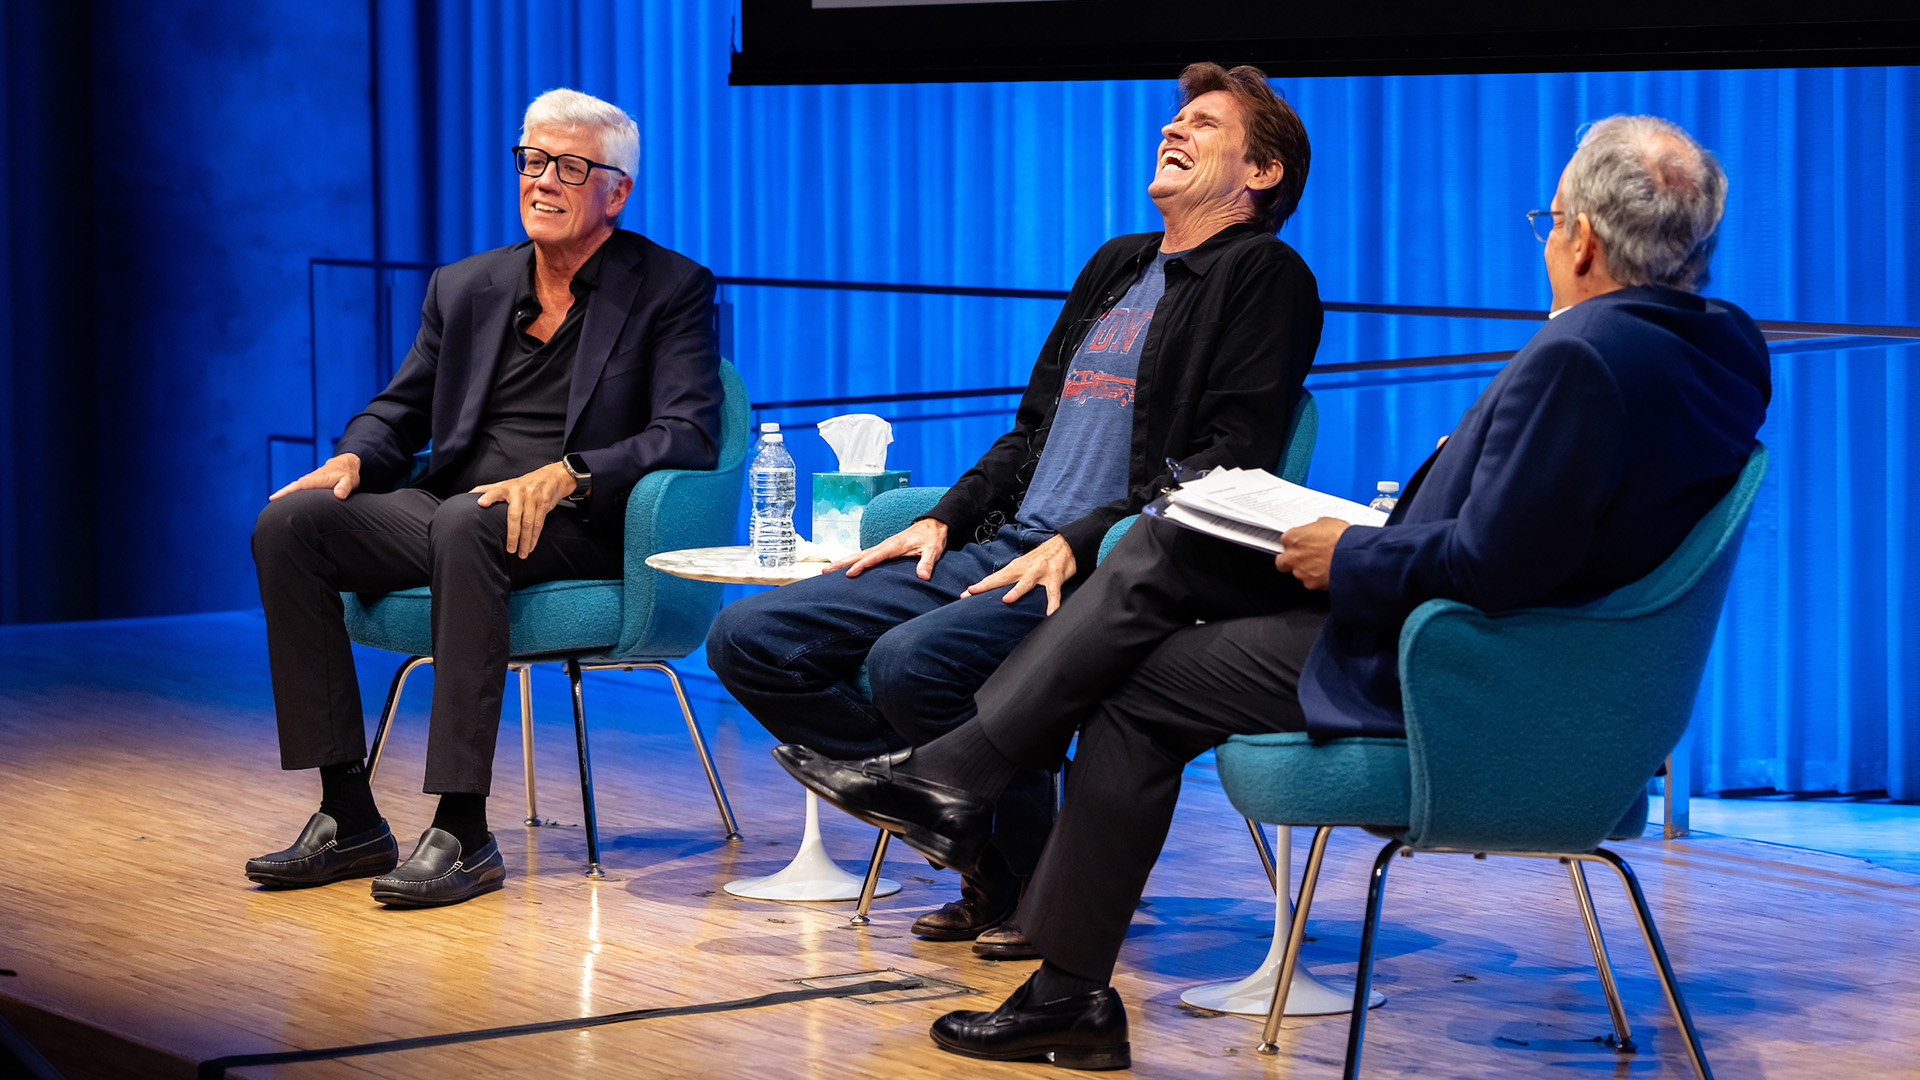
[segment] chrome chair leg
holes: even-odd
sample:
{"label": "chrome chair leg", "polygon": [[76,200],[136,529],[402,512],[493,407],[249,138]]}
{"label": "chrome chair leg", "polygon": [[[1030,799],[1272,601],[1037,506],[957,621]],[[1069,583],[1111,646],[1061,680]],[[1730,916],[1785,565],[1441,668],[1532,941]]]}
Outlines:
{"label": "chrome chair leg", "polygon": [[1354,1080],[1358,1075],[1371,989],[1371,981],[1374,946],[1384,895],[1385,878],[1392,856],[1408,847],[1397,839],[1388,842],[1376,859],[1371,877],[1358,961],[1354,1004],[1350,1025],[1343,1078]]}
{"label": "chrome chair leg", "polygon": [[[1273,889],[1277,893],[1280,888],[1280,876],[1273,851],[1259,823],[1250,818],[1245,820],[1265,872]],[[1277,826],[1277,828],[1286,828],[1286,826]]]}
{"label": "chrome chair leg", "polygon": [[369,755],[366,771],[370,783],[376,770],[407,679],[414,669],[423,664],[432,662],[431,656],[413,655],[404,660],[396,671],[380,718],[377,724]]}
{"label": "chrome chair leg", "polygon": [[585,718],[580,665],[576,659],[568,658],[565,662],[566,671],[570,682],[579,758],[584,820],[588,849],[588,869],[585,876],[600,880],[605,876],[600,864],[596,812],[592,781],[588,736]]}
{"label": "chrome chair leg", "polygon": [[631,668],[641,668],[659,671],[667,676],[675,693],[691,738],[709,783],[725,832],[727,841],[736,843],[743,840],[722,783],[677,671],[666,662],[643,662],[633,664]]}
{"label": "chrome chair leg", "polygon": [[1628,1020],[1618,990],[1581,861],[1573,858],[1562,858],[1562,862],[1567,867],[1604,992],[1615,1034],[1615,1048],[1624,1053],[1631,1053],[1636,1050]]}
{"label": "chrome chair leg", "polygon": [[537,826],[541,824],[536,805],[536,787],[534,761],[534,743],[530,664],[518,664],[508,666],[518,674],[523,752],[526,814],[523,824],[527,826]]}
{"label": "chrome chair leg", "polygon": [[[1304,871],[1297,907],[1290,922],[1289,936],[1258,1050],[1260,1054],[1273,1055],[1278,1053],[1277,1036],[1285,1011],[1287,999],[1297,968],[1307,919],[1333,826],[1321,826],[1315,832]],[[1364,1003],[1369,999],[1363,995],[1359,1000]]]}
{"label": "chrome chair leg", "polygon": [[1599,848],[1593,854],[1578,857],[1604,862],[1613,868],[1628,892],[1644,939],[1655,963],[1663,989],[1675,1018],[1684,1035],[1691,1063],[1700,1080],[1712,1080],[1712,1076],[1691,1017],[1681,996],[1673,970],[1636,875],[1622,858],[1610,850]]}
{"label": "chrome chair leg", "polygon": [[863,927],[870,924],[869,911],[879,883],[885,855],[889,845],[891,834],[882,828],[878,835],[863,884],[855,915],[850,920],[850,926]]}

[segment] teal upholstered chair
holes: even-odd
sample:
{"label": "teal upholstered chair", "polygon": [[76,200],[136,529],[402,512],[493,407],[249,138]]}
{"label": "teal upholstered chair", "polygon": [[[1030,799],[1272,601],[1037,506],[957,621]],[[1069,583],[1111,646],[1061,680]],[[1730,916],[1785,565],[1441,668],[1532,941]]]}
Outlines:
{"label": "teal upholstered chair", "polygon": [[[901,530],[932,509],[948,489],[944,487],[906,487],[881,493],[866,507],[861,520],[861,546],[870,547]],[[1305,483],[1317,439],[1317,406],[1310,391],[1302,390],[1289,420],[1288,438],[1279,463],[1279,475],[1293,483]],[[857,909],[851,921],[856,926],[866,925],[891,833],[880,830]],[[1139,516],[1134,514],[1115,523],[1103,538],[1096,561],[1102,561]],[[1277,881],[1274,856],[1257,824],[1249,818],[1248,825],[1270,880]],[[862,689],[867,689],[864,668],[860,677]]]}
{"label": "teal upholstered chair", "polygon": [[[571,684],[590,877],[602,877],[581,674],[585,670],[644,668],[668,676],[708,780],[728,839],[739,840],[737,824],[677,671],[667,661],[683,658],[700,645],[721,602],[721,585],[673,577],[647,567],[645,559],[656,552],[731,544],[742,488],[749,427],[749,404],[745,386],[731,362],[721,361],[722,403],[720,460],[712,471],[660,470],[645,475],[629,494],[626,512],[624,579],[603,581],[579,580],[549,582],[514,591],[510,598],[510,668],[519,678],[528,826],[538,824],[532,741],[530,668],[536,663],[563,663]],[[369,772],[376,767],[407,676],[422,663],[431,663],[430,592],[424,587],[375,596],[344,594],[349,638],[358,643],[409,655],[396,673],[371,746]]]}
{"label": "teal upholstered chair", "polygon": [[1647,783],[1686,730],[1745,526],[1766,466],[1766,450],[1757,444],[1732,490],[1652,574],[1582,608],[1530,608],[1491,615],[1456,601],[1432,600],[1416,609],[1402,631],[1400,659],[1407,738],[1338,738],[1315,746],[1304,733],[1235,737],[1217,749],[1218,776],[1237,810],[1257,821],[1318,827],[1303,876],[1299,905],[1260,1049],[1271,1054],[1331,827],[1352,824],[1391,838],[1374,863],[1362,935],[1345,1075],[1358,1074],[1374,945],[1388,864],[1395,852],[1447,852],[1555,858],[1567,865],[1621,1049],[1631,1049],[1630,1034],[1585,880],[1584,862],[1610,865],[1625,887],[1695,1070],[1705,1080],[1711,1075],[1645,898],[1626,861],[1599,844],[1645,825]]}

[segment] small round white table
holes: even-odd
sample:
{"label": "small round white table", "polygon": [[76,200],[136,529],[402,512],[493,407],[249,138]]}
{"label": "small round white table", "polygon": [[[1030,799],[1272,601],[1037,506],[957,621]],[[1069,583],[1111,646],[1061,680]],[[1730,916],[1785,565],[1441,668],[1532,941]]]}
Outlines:
{"label": "small round white table", "polygon": [[[860,899],[864,877],[846,872],[826,853],[819,828],[819,799],[810,791],[805,792],[805,828],[798,853],[785,868],[769,876],[734,880],[722,886],[728,894],[749,899],[822,902]],[[648,567],[679,577],[709,582],[779,586],[818,576],[828,564],[822,561],[797,562],[787,567],[764,567],[755,562],[747,546],[726,546],[660,552],[646,558]],[[901,889],[897,881],[881,878],[874,896],[892,895]]]}

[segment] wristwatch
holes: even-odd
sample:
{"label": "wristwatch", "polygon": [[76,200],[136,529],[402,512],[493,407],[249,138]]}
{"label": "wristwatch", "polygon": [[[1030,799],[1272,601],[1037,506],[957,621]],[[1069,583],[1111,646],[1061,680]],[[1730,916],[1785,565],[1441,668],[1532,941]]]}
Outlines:
{"label": "wristwatch", "polygon": [[590,493],[592,480],[591,473],[583,457],[578,453],[569,453],[564,455],[562,463],[576,482],[576,486],[572,494],[567,497],[570,501],[579,502],[587,498]]}

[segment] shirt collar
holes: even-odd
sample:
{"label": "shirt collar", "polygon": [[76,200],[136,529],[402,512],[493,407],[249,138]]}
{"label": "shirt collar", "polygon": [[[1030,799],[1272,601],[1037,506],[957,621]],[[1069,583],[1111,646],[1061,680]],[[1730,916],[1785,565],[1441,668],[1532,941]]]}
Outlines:
{"label": "shirt collar", "polygon": [[[1220,258],[1227,249],[1244,237],[1263,232],[1251,222],[1240,222],[1223,228],[1192,249],[1179,256],[1179,262],[1188,270],[1199,276],[1205,276],[1214,262]],[[1165,236],[1155,233],[1152,247],[1148,254],[1149,258],[1158,251],[1160,242]]]}

